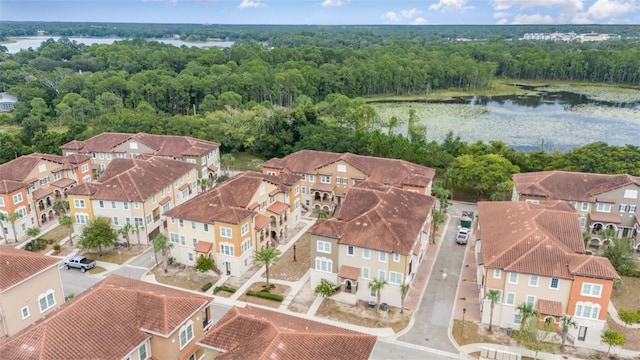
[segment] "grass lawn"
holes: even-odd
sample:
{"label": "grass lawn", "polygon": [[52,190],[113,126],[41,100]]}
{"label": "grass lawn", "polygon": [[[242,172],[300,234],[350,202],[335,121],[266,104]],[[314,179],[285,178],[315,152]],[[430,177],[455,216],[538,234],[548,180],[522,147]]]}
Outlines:
{"label": "grass lawn", "polygon": [[95,266],[95,267],[87,272],[90,274],[98,274],[106,271],[106,269],[102,267],[98,266]]}
{"label": "grass lawn", "polygon": [[[263,159],[255,155],[243,152],[244,153],[234,153],[232,154],[235,159],[232,163],[228,165],[230,170],[243,171],[261,171],[261,165],[264,161]],[[221,166],[223,171],[226,171],[227,164]]]}
{"label": "grass lawn", "polygon": [[306,233],[296,241],[296,261],[293,260],[293,246],[290,247],[282,256],[279,262],[270,267],[270,278],[291,281],[296,281],[302,278],[307,271],[309,271],[310,263],[309,259],[310,249],[310,234]]}
{"label": "grass lawn", "polygon": [[89,251],[83,252],[79,254],[88,258],[100,261],[108,262],[121,265],[130,259],[140,254],[147,247],[141,246],[132,246],[127,249],[117,249],[107,250],[103,249],[103,255],[101,256],[98,251]]}

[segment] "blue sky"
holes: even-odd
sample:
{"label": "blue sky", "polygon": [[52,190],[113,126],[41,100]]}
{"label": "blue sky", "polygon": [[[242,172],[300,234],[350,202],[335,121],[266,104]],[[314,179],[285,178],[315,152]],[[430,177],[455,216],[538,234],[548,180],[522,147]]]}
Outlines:
{"label": "blue sky", "polygon": [[325,25],[392,24],[428,24],[432,25],[453,24],[640,24],[640,0],[424,0],[420,1],[400,0],[96,0],[0,0],[0,21],[50,21],[105,22],[173,23],[249,24],[302,24]]}

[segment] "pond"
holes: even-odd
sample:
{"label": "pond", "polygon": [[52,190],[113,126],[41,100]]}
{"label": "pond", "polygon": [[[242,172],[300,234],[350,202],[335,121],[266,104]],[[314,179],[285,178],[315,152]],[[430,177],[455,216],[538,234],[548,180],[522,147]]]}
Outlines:
{"label": "pond", "polygon": [[594,86],[576,87],[554,86],[556,87],[537,88],[540,94],[529,96],[476,96],[445,101],[428,102],[378,103],[373,104],[382,122],[386,123],[394,115],[404,123],[393,131],[406,134],[407,128],[406,122],[410,109],[415,109],[418,120],[427,126],[427,140],[441,141],[450,130],[467,142],[498,140],[522,150],[538,150],[543,142],[547,150],[564,151],[598,141],[604,141],[611,145],[624,145],[629,144],[640,146],[640,91],[634,89],[612,88]]}

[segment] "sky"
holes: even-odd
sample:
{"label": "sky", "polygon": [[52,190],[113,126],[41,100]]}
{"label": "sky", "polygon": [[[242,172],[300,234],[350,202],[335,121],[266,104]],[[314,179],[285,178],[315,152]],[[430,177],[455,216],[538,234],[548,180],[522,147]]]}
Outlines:
{"label": "sky", "polygon": [[445,25],[468,24],[488,25],[505,24],[640,24],[640,0],[420,0],[212,0],[0,0],[0,21],[37,21],[159,23],[228,24],[298,24],[321,25],[376,25],[380,24],[415,25]]}

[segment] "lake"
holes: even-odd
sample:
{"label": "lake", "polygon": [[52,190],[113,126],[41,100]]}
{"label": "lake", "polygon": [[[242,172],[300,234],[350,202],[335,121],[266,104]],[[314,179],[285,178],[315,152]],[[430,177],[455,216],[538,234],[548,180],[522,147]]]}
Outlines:
{"label": "lake", "polygon": [[[52,37],[56,41],[61,37],[57,36],[40,36],[36,37],[12,38],[11,40],[16,42],[5,43],[1,44],[8,48],[8,53],[15,54],[21,50],[30,48],[37,49],[41,44],[43,42]],[[228,47],[234,44],[232,42],[220,41],[196,42],[188,42],[176,39],[149,39],[179,47],[184,45],[190,47]],[[117,41],[124,40],[120,38],[100,38],[78,37],[69,37],[69,39],[89,46],[93,44],[111,44]]]}
{"label": "lake", "polygon": [[580,88],[539,88],[540,94],[536,96],[499,96],[489,97],[477,96],[446,101],[373,104],[383,123],[387,123],[393,115],[405,122],[393,131],[406,134],[407,128],[406,122],[410,109],[415,109],[418,120],[427,126],[427,140],[442,141],[449,130],[469,143],[479,141],[500,140],[520,150],[538,150],[543,140],[547,151],[552,149],[564,151],[598,141],[604,141],[611,145],[624,145],[629,144],[640,146],[640,90],[614,89],[612,94],[605,94],[601,88],[594,86]]}

